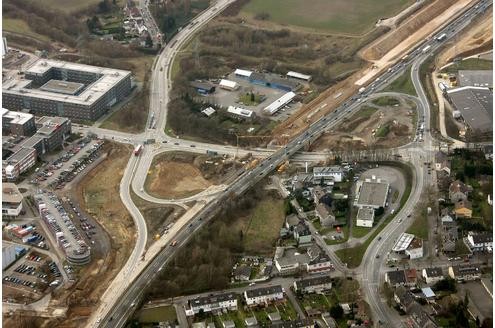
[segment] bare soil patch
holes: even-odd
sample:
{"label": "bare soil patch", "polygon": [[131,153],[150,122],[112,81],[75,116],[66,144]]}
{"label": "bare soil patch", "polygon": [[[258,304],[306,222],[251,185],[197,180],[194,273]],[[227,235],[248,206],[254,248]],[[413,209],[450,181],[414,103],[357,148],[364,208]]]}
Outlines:
{"label": "bare soil patch", "polygon": [[367,103],[362,106],[359,112],[349,119],[344,121],[340,126],[321,137],[312,144],[311,149],[315,151],[332,150],[365,149],[370,147],[383,148],[397,147],[411,141],[414,130],[415,117],[416,113],[414,107],[409,103],[401,99],[399,106],[377,106],[371,103]]}

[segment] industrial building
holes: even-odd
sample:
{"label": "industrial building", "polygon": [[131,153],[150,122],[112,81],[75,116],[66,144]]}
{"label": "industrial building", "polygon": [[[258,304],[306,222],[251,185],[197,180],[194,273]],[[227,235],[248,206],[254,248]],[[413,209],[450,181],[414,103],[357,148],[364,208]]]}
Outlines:
{"label": "industrial building", "polygon": [[21,112],[10,111],[2,107],[2,132],[4,135],[9,134],[21,136],[31,136],[36,132],[36,128],[34,116],[32,114]]}
{"label": "industrial building", "polygon": [[11,154],[3,160],[2,167],[2,177],[4,181],[14,181],[23,173],[35,165],[37,157],[60,148],[65,140],[71,135],[71,121],[63,117],[41,117],[35,121],[37,132],[32,136],[10,150]]}
{"label": "industrial building", "polygon": [[363,207],[358,209],[358,212],[356,218],[356,226],[372,228],[374,223],[374,209],[371,207]]}
{"label": "industrial building", "polygon": [[373,176],[371,179],[365,179],[365,181],[358,181],[356,185],[356,196],[354,201],[354,205],[359,208],[366,207],[370,207],[374,209],[386,206],[386,201],[388,196],[389,188],[389,184],[386,182]]}
{"label": "industrial building", "polygon": [[12,183],[2,183],[2,216],[19,216],[23,209],[23,203],[22,205],[23,197],[19,191],[16,185]]}
{"label": "industrial building", "polygon": [[453,108],[454,112],[454,117],[460,116],[468,127],[472,130],[484,133],[493,131],[493,95],[489,88],[481,87],[475,87],[468,86],[446,91],[446,98]]}
{"label": "industrial building", "polygon": [[272,115],[279,111],[282,107],[288,104],[293,100],[296,95],[294,92],[290,91],[282,96],[264,109],[269,115]]}
{"label": "industrial building", "polygon": [[282,90],[288,92],[295,91],[301,87],[301,85],[299,82],[286,78],[279,77],[278,75],[272,74],[259,73],[241,69],[236,69],[234,73],[236,77],[245,79],[254,84],[272,88]]}
{"label": "industrial building", "polygon": [[10,80],[4,83],[2,97],[4,107],[13,110],[26,110],[38,116],[59,116],[79,120],[96,120],[108,111],[110,107],[122,100],[130,94],[132,88],[131,75],[130,71],[99,67],[54,60],[40,59],[24,71],[24,77]]}
{"label": "industrial building", "polygon": [[250,120],[254,119],[255,115],[254,111],[249,110],[239,107],[229,106],[227,110],[227,113],[232,117],[237,119],[246,120]]}
{"label": "industrial building", "polygon": [[220,84],[219,82],[219,87],[226,90],[231,91],[233,91],[239,88],[239,86],[236,82],[224,79],[221,79]]}
{"label": "industrial building", "polygon": [[313,170],[313,183],[317,184],[321,184],[322,179],[324,183],[329,184],[329,182],[341,182],[343,178],[344,173],[341,167],[339,166],[331,166],[327,167],[314,167]]}
{"label": "industrial building", "polygon": [[493,75],[492,77],[493,71],[491,70],[458,70],[458,83],[460,87],[472,86],[473,87],[484,87],[492,89],[493,87]]}
{"label": "industrial building", "polygon": [[293,78],[306,81],[307,82],[311,81],[311,75],[308,75],[292,71],[290,71],[285,75],[289,78]]}
{"label": "industrial building", "polygon": [[200,81],[191,81],[190,84],[190,86],[196,90],[199,94],[204,95],[210,94],[215,92],[216,89],[215,86],[208,82]]}

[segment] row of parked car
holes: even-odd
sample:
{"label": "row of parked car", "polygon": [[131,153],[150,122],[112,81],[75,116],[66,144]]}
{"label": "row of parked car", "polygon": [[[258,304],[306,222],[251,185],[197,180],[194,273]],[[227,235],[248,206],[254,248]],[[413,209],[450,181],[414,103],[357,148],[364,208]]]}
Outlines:
{"label": "row of parked car", "polygon": [[26,286],[34,289],[35,287],[36,289],[36,282],[32,282],[27,280],[24,280],[19,278],[7,276],[4,277],[4,282],[9,282],[14,284]]}
{"label": "row of parked car", "polygon": [[35,262],[40,262],[42,258],[42,257],[37,255],[31,254],[32,255],[27,255],[25,258],[28,260]]}
{"label": "row of parked car", "polygon": [[52,274],[56,277],[61,277],[61,275],[60,271],[57,266],[55,262],[53,262],[53,261],[49,263],[48,266]]}
{"label": "row of parked car", "polygon": [[28,275],[35,275],[36,271],[36,268],[33,266],[29,265],[21,264],[14,270],[15,272]]}
{"label": "row of parked car", "polygon": [[[80,173],[99,156],[99,150],[103,144],[103,140],[100,140],[92,146],[87,150],[85,155],[80,158],[72,163],[68,169],[63,170],[60,174],[49,186],[58,189],[62,189],[65,185],[67,183],[71,181]],[[79,151],[79,148],[75,148],[74,151]]]}
{"label": "row of parked car", "polygon": [[[87,218],[81,215],[78,208],[77,208],[70,198],[69,200],[68,198],[67,202],[74,212],[79,219],[80,221],[80,225],[81,229],[83,229],[88,239],[91,240],[93,235],[97,234],[96,233],[95,228],[96,228],[94,224],[89,223]],[[94,241],[91,242],[94,244]]]}

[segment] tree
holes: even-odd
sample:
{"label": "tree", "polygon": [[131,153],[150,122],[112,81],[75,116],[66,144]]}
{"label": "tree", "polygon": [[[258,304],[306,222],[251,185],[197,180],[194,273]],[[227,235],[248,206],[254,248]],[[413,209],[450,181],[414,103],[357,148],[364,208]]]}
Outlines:
{"label": "tree", "polygon": [[336,304],[330,308],[330,315],[334,318],[338,320],[339,319],[343,317],[344,311],[340,304]]}
{"label": "tree", "polygon": [[153,41],[150,34],[148,32],[145,42],[146,47],[148,47],[149,48],[153,46]]}

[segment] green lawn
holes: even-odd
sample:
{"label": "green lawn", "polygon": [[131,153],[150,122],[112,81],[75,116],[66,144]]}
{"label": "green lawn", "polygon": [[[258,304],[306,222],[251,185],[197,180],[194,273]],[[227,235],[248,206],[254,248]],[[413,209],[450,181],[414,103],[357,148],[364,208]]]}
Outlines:
{"label": "green lawn", "polygon": [[396,79],[388,86],[383,90],[384,92],[388,91],[393,92],[405,93],[410,95],[417,96],[414,86],[411,79],[411,67],[409,67],[403,74]]}
{"label": "green lawn", "polygon": [[355,225],[356,220],[354,218],[354,225],[352,228],[352,236],[356,238],[360,238],[365,236],[373,229],[371,228],[363,227],[359,227]]}
{"label": "green lawn", "polygon": [[372,103],[379,106],[392,106],[400,104],[399,100],[397,98],[388,96],[382,96],[384,97],[380,97],[373,100]]}
{"label": "green lawn", "polygon": [[427,219],[426,210],[423,211],[423,210],[418,213],[417,213],[412,225],[406,230],[406,232],[414,235],[425,240],[428,239],[428,223]]}
{"label": "green lawn", "polygon": [[282,199],[272,199],[274,198],[262,201],[258,203],[244,231],[244,241],[245,251],[249,254],[264,254],[267,252],[271,252],[273,245],[278,238],[280,229],[281,228],[285,218],[284,207],[284,203]]}
{"label": "green lawn", "polygon": [[[406,184],[406,188],[400,202],[400,206],[393,215],[389,215],[371,235],[367,238],[365,242],[357,246],[351,248],[347,248],[341,249],[336,251],[336,255],[340,258],[343,263],[347,263],[348,268],[353,268],[358,267],[361,263],[363,257],[366,250],[370,244],[381,232],[387,224],[391,222],[397,213],[399,213],[402,208],[409,197],[411,190],[412,179],[412,175],[411,168],[407,166],[393,162],[386,163],[386,165],[392,165],[398,168],[402,171],[405,176]],[[383,162],[382,165],[385,165]]]}
{"label": "green lawn", "polygon": [[341,226],[341,230],[344,234],[344,239],[336,240],[328,239],[330,238],[325,239],[326,244],[329,245],[333,245],[343,243],[347,241],[349,237],[349,226],[347,225],[342,227]]}
{"label": "green lawn", "polygon": [[493,63],[491,60],[487,60],[474,58],[470,58],[465,60],[459,61],[447,67],[440,72],[449,73],[455,73],[459,70],[492,70],[493,68]]}
{"label": "green lawn", "polygon": [[242,105],[249,106],[255,106],[259,104],[263,101],[264,97],[263,95],[257,94],[253,94],[253,96],[252,98],[251,93],[244,93],[239,96],[239,101]]}
{"label": "green lawn", "polygon": [[304,310],[308,308],[319,310],[322,312],[326,312],[330,310],[331,304],[327,297],[323,294],[306,294],[308,295],[304,295],[300,301],[301,307]]}
{"label": "green lawn", "polygon": [[3,20],[3,24],[2,29],[5,31],[21,34],[30,37],[43,41],[48,41],[49,39],[47,36],[39,34],[33,31],[25,21],[21,19],[17,19],[5,18]]}
{"label": "green lawn", "polygon": [[241,13],[250,16],[262,15],[266,16],[267,20],[284,25],[290,25],[308,29],[321,31],[329,33],[341,33],[353,35],[360,35],[374,28],[374,26],[378,19],[393,16],[412,4],[413,0],[311,0],[311,5],[308,5],[308,0],[251,0],[248,4],[244,6]]}
{"label": "green lawn", "polygon": [[163,306],[165,307],[150,308],[141,310],[138,316],[139,321],[143,323],[159,322],[164,321],[169,321],[174,322],[177,318],[175,308],[172,306]]}
{"label": "green lawn", "polygon": [[377,110],[377,108],[369,106],[363,105],[359,110],[350,120],[352,121],[356,118],[359,117],[368,118],[372,116]]}
{"label": "green lawn", "polygon": [[85,1],[77,0],[43,0],[40,2],[44,4],[48,7],[70,13],[85,9],[98,3],[102,0],[83,0]]}
{"label": "green lawn", "polygon": [[378,129],[375,133],[375,137],[380,138],[382,137],[386,137],[390,131],[390,124],[387,122]]}

